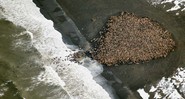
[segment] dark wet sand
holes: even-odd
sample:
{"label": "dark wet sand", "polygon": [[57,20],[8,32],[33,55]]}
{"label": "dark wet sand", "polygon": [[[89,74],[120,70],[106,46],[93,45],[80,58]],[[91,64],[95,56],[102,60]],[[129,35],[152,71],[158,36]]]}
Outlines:
{"label": "dark wet sand", "polygon": [[[184,67],[185,65],[185,15],[177,16],[173,13],[166,13],[160,6],[156,8],[150,5],[144,0],[115,0],[117,1],[111,0],[57,0],[58,2],[67,14],[74,22],[84,37],[90,42],[94,38],[99,36],[99,31],[104,25],[106,21],[110,16],[115,15],[122,11],[126,11],[131,13],[135,13],[137,15],[150,18],[157,21],[173,34],[174,38],[177,42],[175,51],[171,53],[165,58],[156,59],[146,63],[140,64],[127,65],[125,64],[114,67],[110,67],[104,66],[104,71],[102,75],[108,80],[113,82],[112,85],[115,89],[120,98],[123,99],[127,98],[128,89],[122,87],[126,86],[134,92],[139,88],[143,87],[147,84],[153,84],[160,80],[161,78],[165,76],[167,77],[173,74],[177,67]],[[56,25],[60,23],[59,21],[55,21],[55,26],[59,31],[63,29]],[[44,7],[44,5],[41,5],[42,10],[46,12],[48,11],[47,7]],[[51,19],[56,20],[52,14],[51,12],[50,15]],[[68,34],[69,30],[65,30],[66,33],[62,33],[62,35]],[[43,2],[45,0],[37,0]],[[43,14],[47,16],[47,13]],[[57,8],[56,6],[52,8]]]}

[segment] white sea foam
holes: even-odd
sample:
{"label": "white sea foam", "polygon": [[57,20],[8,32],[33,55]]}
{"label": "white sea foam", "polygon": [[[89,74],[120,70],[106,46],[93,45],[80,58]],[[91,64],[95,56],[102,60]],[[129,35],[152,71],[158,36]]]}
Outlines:
{"label": "white sea foam", "polygon": [[167,78],[163,77],[155,87],[153,85],[151,88],[149,92],[152,93],[150,92],[154,93],[154,98],[156,99],[160,98],[167,99],[183,99],[185,95],[185,69],[183,68],[178,68],[175,74],[171,77]]}
{"label": "white sea foam", "polygon": [[[61,80],[61,79],[57,73],[58,72],[55,72],[51,66],[46,66],[45,69],[45,71],[40,73],[40,75],[36,78],[40,81],[42,81],[49,84],[53,84],[58,85],[64,87],[65,86],[65,82],[64,84],[63,80]],[[53,78],[54,77],[56,78]]]}
{"label": "white sea foam", "polygon": [[9,81],[7,81],[7,82],[0,85],[0,97],[4,96],[5,92],[8,91],[9,88],[5,85],[7,85]]}
{"label": "white sea foam", "polygon": [[[166,5],[167,3],[172,4],[174,5],[170,7],[172,8],[167,9],[166,11],[168,12],[173,11],[177,11],[176,14],[177,15],[179,15],[178,9],[180,11],[184,11],[185,9],[185,0],[149,0],[147,1],[151,2],[152,5],[157,5],[161,4]],[[164,7],[165,7],[165,6],[164,5]]]}
{"label": "white sea foam", "polygon": [[0,92],[0,96],[1,98],[4,94],[5,93]]}
{"label": "white sea foam", "polygon": [[[44,17],[36,6],[32,1],[33,0],[0,0],[0,8],[4,8],[0,12],[5,19],[10,21],[14,23],[14,24],[22,27],[26,29],[26,34],[30,35],[31,41],[32,46],[35,47],[42,57],[40,60],[44,63],[44,68],[45,68],[44,72],[41,72],[37,77],[33,77],[34,82],[36,80],[40,82],[44,82],[47,84],[59,85],[61,87],[72,97],[70,98],[79,99],[108,99],[110,98],[107,92],[99,85],[93,80],[93,77],[88,69],[82,66],[72,62],[68,60],[64,60],[72,51],[66,47],[67,46],[63,43],[61,34],[54,29],[53,26],[53,22],[46,19]],[[22,94],[24,95],[22,96],[26,98],[26,95]],[[59,93],[58,95],[64,96]],[[49,97],[52,98],[52,96]]]}
{"label": "white sea foam", "polygon": [[144,89],[138,89],[137,91],[143,99],[149,99],[149,94],[144,91]]}

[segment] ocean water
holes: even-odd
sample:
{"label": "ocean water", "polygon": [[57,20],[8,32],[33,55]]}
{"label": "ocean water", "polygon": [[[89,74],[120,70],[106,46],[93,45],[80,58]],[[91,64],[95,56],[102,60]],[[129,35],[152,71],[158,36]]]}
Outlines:
{"label": "ocean water", "polygon": [[[14,0],[16,1],[8,0],[0,0],[0,31],[0,70],[0,98],[11,99],[11,98],[16,99],[16,98],[37,99],[110,99],[110,95],[93,79],[95,78],[99,78],[98,76],[102,70],[101,65],[97,64],[96,65],[84,63],[90,67],[93,66],[97,69],[91,69],[96,71],[92,76],[91,72],[83,66],[76,63],[69,61],[71,60],[67,57],[71,54],[75,52],[68,48],[68,46],[73,47],[64,43],[62,39],[62,35],[57,31],[53,28],[53,22],[48,20],[41,14],[39,10],[34,3],[30,0]],[[92,61],[89,59],[85,59],[87,60]]]}
{"label": "ocean water", "polygon": [[[14,64],[13,64],[8,60],[14,60],[15,58],[15,57],[12,52],[13,48],[11,51],[10,41],[11,43],[13,40],[11,36],[11,33],[14,32],[15,34],[19,33],[23,31],[23,29],[19,27],[17,27],[10,22],[2,19],[1,21],[0,19],[0,27],[1,33],[0,40],[1,44],[0,45],[0,51],[1,55],[0,60],[0,95],[2,99],[9,99],[13,98],[17,99],[21,98],[21,97],[18,90],[17,89],[10,78],[11,77],[17,77],[14,74]],[[19,58],[18,56],[17,59]],[[11,64],[13,65],[10,65]]]}

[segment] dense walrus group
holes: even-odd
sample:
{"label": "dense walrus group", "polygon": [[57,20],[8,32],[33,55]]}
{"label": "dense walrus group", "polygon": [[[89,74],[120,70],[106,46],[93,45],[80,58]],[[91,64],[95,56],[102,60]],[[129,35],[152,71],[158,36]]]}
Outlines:
{"label": "dense walrus group", "polygon": [[175,42],[172,37],[171,33],[166,30],[158,23],[148,18],[139,17],[131,13],[123,12],[118,16],[111,16],[108,21],[105,28],[104,32],[97,41],[98,45],[93,48],[92,53],[92,57],[101,63],[109,66],[112,65],[119,63],[137,63],[147,61],[161,57],[165,57],[167,56],[169,52],[173,50],[175,45]]}

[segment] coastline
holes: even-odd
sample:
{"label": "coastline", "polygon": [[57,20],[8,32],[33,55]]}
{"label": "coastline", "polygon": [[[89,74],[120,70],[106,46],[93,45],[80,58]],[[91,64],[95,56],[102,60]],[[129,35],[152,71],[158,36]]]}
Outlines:
{"label": "coastline", "polygon": [[[179,64],[184,60],[182,55],[181,54],[180,50],[184,49],[184,45],[182,48],[177,48],[175,52],[171,53],[170,54],[167,58],[163,59],[158,59],[148,63],[137,65],[121,65],[117,67],[108,67],[104,66],[104,71],[102,75],[109,81],[114,83],[112,85],[117,91],[117,94],[122,98],[126,98],[131,89],[131,91],[137,96],[139,94],[135,91],[140,88],[143,88],[148,85],[153,84],[154,84],[163,77],[167,77],[171,76],[173,72],[178,68],[176,67],[183,66]],[[68,8],[71,8],[70,10],[66,11],[75,23],[79,29],[82,34],[78,37],[83,36],[89,41],[97,35],[99,30],[104,24],[104,22],[109,15],[115,14],[115,12],[120,12],[116,10],[116,11],[109,13],[105,11],[102,15],[96,17],[97,16],[93,16],[97,14],[95,11],[89,12],[92,13],[96,13],[94,14],[89,14],[92,16],[86,16],[88,17],[86,18],[82,16],[85,12],[79,12],[77,13],[78,9],[76,6],[82,2],[83,1],[75,1],[79,3],[72,2],[76,4],[74,8],[73,6],[72,8],[68,0],[65,4],[69,3],[64,8],[64,10]],[[122,10],[124,9],[129,11],[130,12],[134,12],[139,15],[148,16],[158,21],[163,24],[167,24],[163,26],[172,32],[179,41],[178,42],[184,38],[178,39],[180,34],[178,32],[182,33],[184,31],[182,30],[174,29],[178,26],[175,27],[176,21],[175,16],[171,16],[168,14],[164,13],[164,11],[159,11],[159,9],[155,9],[146,4],[146,8],[142,8],[139,4],[135,6],[134,5],[132,9],[127,9],[130,7],[128,3],[128,6],[121,9]],[[58,27],[55,25],[56,30],[62,30],[65,28]],[[96,22],[92,22],[91,19],[92,17],[96,18]],[[61,23],[58,21],[54,21],[55,24],[59,24]],[[53,18],[54,20],[56,16],[52,16],[52,14],[50,14]],[[141,10],[135,10],[140,7],[141,7]],[[74,16],[78,14],[78,15],[82,15],[77,17]],[[150,10],[155,12],[151,13],[150,14]],[[178,46],[182,46],[182,44],[178,44]],[[61,1],[60,3],[63,7],[62,3],[62,0]],[[93,9],[97,6],[92,6]],[[75,44],[79,46],[79,43]],[[123,95],[122,96],[123,93],[127,93]],[[83,11],[86,8],[84,7]],[[76,12],[75,14],[72,12]],[[166,17],[166,19],[162,18]],[[72,39],[76,39],[74,38],[72,37]],[[142,12],[145,11],[146,9],[146,12]],[[85,5],[85,3],[82,4]],[[169,24],[169,26],[166,25]],[[61,34],[64,35],[66,34]]]}
{"label": "coastline", "polygon": [[[110,99],[109,94],[98,84],[93,80],[93,77],[88,69],[83,66],[70,61],[67,57],[68,55],[73,53],[75,51],[71,51],[62,40],[62,37],[60,33],[54,29],[52,20],[48,20],[40,13],[40,9],[30,0],[15,0],[17,1],[5,0],[7,1],[0,0],[0,5],[4,10],[0,10],[3,17],[4,18],[12,23],[17,26],[22,27],[24,31],[16,33],[17,32],[9,32],[13,35],[8,34],[1,36],[3,41],[7,41],[7,37],[10,37],[7,44],[2,44],[5,49],[4,53],[7,58],[6,62],[7,60],[11,64],[13,71],[12,71],[14,75],[10,77],[17,89],[21,92],[21,96],[28,99],[37,98],[41,99],[50,98],[58,99],[63,98],[69,99],[74,98],[83,98]],[[17,31],[11,28],[10,28],[12,31]]]}
{"label": "coastline", "polygon": [[[53,21],[54,23],[54,28],[62,34],[63,41],[68,45],[69,49],[76,51],[77,50],[81,50],[86,51],[90,49],[90,45],[88,41],[86,39],[80,32],[74,23],[66,14],[61,7],[59,7],[58,3],[54,0],[46,0],[42,2],[42,1],[37,0],[33,0],[35,4],[39,7],[42,14],[48,19]],[[104,70],[98,70],[103,67],[97,63],[98,62],[92,60],[89,58],[85,58],[84,61],[88,61],[91,63],[86,63],[84,62],[85,65],[87,65],[87,67],[83,66],[88,69],[90,69],[89,70],[94,78],[93,79],[106,91],[110,94],[111,99],[119,99],[116,95],[114,91],[109,85],[105,79],[100,75],[99,74],[98,72],[102,72]],[[93,68],[94,64],[96,66],[101,66],[99,67],[94,67],[94,70]],[[70,47],[71,44],[74,47]],[[92,68],[91,66],[92,64]]]}
{"label": "coastline", "polygon": [[65,43],[69,45],[73,45],[78,46],[78,47],[83,49],[84,50],[88,50],[90,45],[89,44],[86,39],[80,32],[73,21],[69,18],[63,10],[58,4],[56,1],[57,0],[44,0],[46,1],[33,0],[34,3],[40,8],[40,12],[48,19],[53,21],[54,23],[54,28],[62,34],[62,38],[64,42]]}

